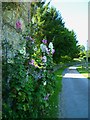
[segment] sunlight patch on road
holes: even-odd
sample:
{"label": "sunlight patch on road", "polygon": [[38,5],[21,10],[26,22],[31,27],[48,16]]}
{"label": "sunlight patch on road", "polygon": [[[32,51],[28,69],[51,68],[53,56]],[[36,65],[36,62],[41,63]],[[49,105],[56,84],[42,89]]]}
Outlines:
{"label": "sunlight patch on road", "polygon": [[70,67],[69,66],[69,70],[74,70],[78,68],[76,67],[72,67],[74,66]]}
{"label": "sunlight patch on road", "polygon": [[62,77],[65,78],[86,78],[84,76],[80,74],[71,73],[67,73]]}

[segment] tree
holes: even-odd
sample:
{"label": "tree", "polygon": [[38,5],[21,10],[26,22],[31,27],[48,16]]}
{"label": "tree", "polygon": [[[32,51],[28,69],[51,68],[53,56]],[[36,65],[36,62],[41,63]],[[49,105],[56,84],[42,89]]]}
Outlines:
{"label": "tree", "polygon": [[60,35],[61,36],[57,36],[54,42],[56,53],[54,54],[54,58],[58,63],[58,60],[61,61],[61,57],[63,56],[67,56],[66,55],[72,59],[77,56],[78,52],[77,42],[75,33],[73,32],[75,31],[69,31],[66,27],[65,29],[64,27],[62,32],[60,31],[61,32]]}
{"label": "tree", "polygon": [[78,46],[79,52],[79,57],[85,57],[86,55],[86,53],[84,45],[80,45]]}
{"label": "tree", "polygon": [[[16,4],[14,6],[16,5],[17,6],[14,13],[15,13],[15,17],[17,18],[17,10],[18,12],[18,18],[22,17],[24,23],[27,23],[28,31],[26,32],[31,34],[29,35],[36,40],[37,46],[38,48],[43,38],[48,40],[48,44],[51,40],[52,41],[54,45],[56,50],[54,55],[53,57],[55,62],[59,62],[61,60],[61,56],[65,56],[66,55],[72,59],[74,57],[78,56],[78,48],[77,43],[76,36],[74,32],[75,31],[69,31],[65,26],[65,24],[63,20],[62,19],[61,13],[54,8],[52,7],[50,8],[49,6],[50,2],[46,4],[45,3],[45,2],[40,1],[42,2],[32,2],[32,3],[27,5],[27,4],[26,3]],[[28,26],[28,17],[30,17],[30,26]],[[11,24],[12,28],[14,28],[13,23]],[[28,9],[27,11],[27,6],[31,9],[30,10]],[[3,20],[6,21],[6,19]],[[5,9],[5,4],[4,7]],[[3,22],[6,23],[8,22]],[[11,5],[12,7],[12,4]],[[8,23],[9,25],[9,22]],[[15,25],[15,22],[14,23]]]}
{"label": "tree", "polygon": [[50,9],[49,4],[49,3],[45,5],[45,3],[41,4],[38,4],[38,7],[36,7],[37,5],[37,3],[34,3],[34,7],[35,11],[33,15],[32,14],[32,19],[33,23],[31,28],[32,30],[33,36],[37,39],[37,43],[40,44],[41,40],[45,38],[46,39],[48,40],[48,44],[51,40],[54,43],[55,49],[56,50],[54,56],[54,61],[59,62],[61,58],[61,56],[65,56],[66,55],[70,57],[71,57],[71,59],[77,56],[78,54],[78,48],[77,43],[76,36],[74,32],[75,31],[69,31],[66,27],[65,29],[64,23],[62,19],[62,17],[60,13],[61,12],[58,12],[55,8],[51,7]]}

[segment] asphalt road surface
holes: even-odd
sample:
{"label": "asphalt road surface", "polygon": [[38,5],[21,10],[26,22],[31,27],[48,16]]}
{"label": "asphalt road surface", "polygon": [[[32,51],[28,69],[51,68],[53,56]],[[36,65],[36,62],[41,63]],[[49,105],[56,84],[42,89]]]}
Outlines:
{"label": "asphalt road surface", "polygon": [[76,70],[76,67],[70,67],[63,72],[62,87],[62,92],[60,94],[59,98],[60,102],[59,109],[59,118],[88,118],[88,79],[87,79]]}

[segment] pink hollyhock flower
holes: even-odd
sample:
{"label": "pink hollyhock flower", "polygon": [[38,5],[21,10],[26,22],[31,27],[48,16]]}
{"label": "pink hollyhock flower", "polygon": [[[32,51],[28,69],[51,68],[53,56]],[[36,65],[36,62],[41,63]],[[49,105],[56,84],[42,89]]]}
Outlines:
{"label": "pink hollyhock flower", "polygon": [[43,39],[42,42],[45,44],[47,44],[47,40]]}
{"label": "pink hollyhock flower", "polygon": [[21,25],[22,26],[20,21],[18,20],[16,23],[16,27],[17,29],[21,29]]}
{"label": "pink hollyhock flower", "polygon": [[52,49],[52,54],[56,53],[55,52],[55,49]]}

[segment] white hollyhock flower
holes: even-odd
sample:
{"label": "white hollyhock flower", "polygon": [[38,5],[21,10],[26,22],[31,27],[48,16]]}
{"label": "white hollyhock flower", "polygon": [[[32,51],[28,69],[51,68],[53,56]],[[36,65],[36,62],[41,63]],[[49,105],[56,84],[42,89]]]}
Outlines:
{"label": "white hollyhock flower", "polygon": [[44,83],[44,87],[46,84],[46,80]]}
{"label": "white hollyhock flower", "polygon": [[52,50],[53,48],[53,44],[54,43],[50,42],[48,47]]}
{"label": "white hollyhock flower", "polygon": [[42,45],[41,43],[40,48],[42,51],[42,52],[46,52],[47,48],[47,46],[43,44]]}
{"label": "white hollyhock flower", "polygon": [[35,46],[34,51],[37,51],[37,47],[36,48]]}
{"label": "white hollyhock flower", "polygon": [[46,53],[49,54],[49,50],[46,46]]}
{"label": "white hollyhock flower", "polygon": [[45,56],[43,56],[42,59],[43,62],[47,62],[47,57]]}
{"label": "white hollyhock flower", "polygon": [[21,54],[24,54],[25,56],[26,52],[26,48],[24,46],[23,49],[19,50]]}

